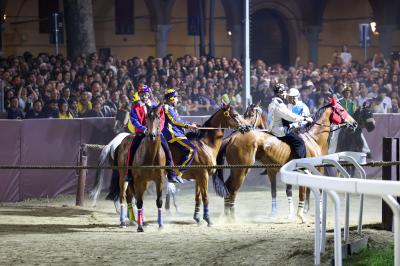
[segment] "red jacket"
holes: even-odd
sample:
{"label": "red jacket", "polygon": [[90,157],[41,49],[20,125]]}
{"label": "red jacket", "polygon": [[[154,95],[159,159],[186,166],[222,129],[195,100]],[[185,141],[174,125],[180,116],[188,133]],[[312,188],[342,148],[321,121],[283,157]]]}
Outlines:
{"label": "red jacket", "polygon": [[[146,128],[146,116],[147,112],[146,107],[143,103],[139,102],[132,106],[130,116],[132,124],[135,126],[135,133],[143,133]],[[160,110],[160,130],[162,131],[164,127],[165,119],[164,110],[162,107]]]}

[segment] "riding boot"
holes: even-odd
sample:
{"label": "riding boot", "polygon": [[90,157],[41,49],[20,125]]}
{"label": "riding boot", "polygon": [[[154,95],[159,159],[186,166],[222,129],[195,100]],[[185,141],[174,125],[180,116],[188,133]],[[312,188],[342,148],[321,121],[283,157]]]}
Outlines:
{"label": "riding boot", "polygon": [[[161,144],[163,149],[165,153],[166,159],[166,165],[169,166],[173,166],[174,164],[173,162],[171,153],[167,142],[163,136],[161,136]],[[173,183],[179,183],[183,184],[184,182],[181,178],[177,176],[174,170],[170,168],[171,169],[166,169],[167,173],[168,182]]]}

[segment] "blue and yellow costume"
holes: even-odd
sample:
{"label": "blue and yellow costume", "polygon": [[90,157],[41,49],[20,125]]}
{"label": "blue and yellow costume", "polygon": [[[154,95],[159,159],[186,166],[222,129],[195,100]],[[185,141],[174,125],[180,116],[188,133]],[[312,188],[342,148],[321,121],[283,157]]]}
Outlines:
{"label": "blue and yellow costume", "polygon": [[[134,103],[131,110],[130,115],[130,119],[135,128],[135,136],[132,141],[129,155],[127,162],[130,164],[142,140],[145,136],[145,132],[147,131],[146,122],[147,109],[146,104],[139,100]],[[167,166],[173,166],[173,162],[171,153],[167,142],[163,135],[161,135],[161,145],[165,153]],[[182,179],[178,179],[173,169],[166,169],[169,182],[178,183],[182,183]],[[150,95],[151,91],[149,87],[145,85],[141,86],[143,87],[139,87],[139,94],[145,94]],[[162,130],[164,126],[164,114],[161,108],[160,117],[160,129]],[[151,102],[151,107],[153,107],[157,104]]]}
{"label": "blue and yellow costume", "polygon": [[[193,124],[182,120],[177,113],[174,107],[176,100],[177,95],[175,89],[167,89],[165,94],[165,98],[167,103],[164,105],[165,121],[164,129],[162,131],[163,135],[170,145],[176,146],[180,150],[182,151],[183,155],[179,160],[178,165],[189,166],[193,160],[197,152],[196,148],[186,137],[184,133],[184,128],[187,128]],[[178,176],[182,176],[185,169],[179,169]]]}

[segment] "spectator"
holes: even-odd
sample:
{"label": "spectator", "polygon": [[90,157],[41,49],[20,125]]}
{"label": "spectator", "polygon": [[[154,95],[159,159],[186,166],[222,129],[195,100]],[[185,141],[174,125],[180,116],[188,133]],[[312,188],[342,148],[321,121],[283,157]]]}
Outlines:
{"label": "spectator", "polygon": [[38,99],[39,100],[34,101],[32,109],[28,111],[25,118],[30,119],[44,118],[44,115],[42,111],[43,106],[43,102],[42,101]]}
{"label": "spectator", "polygon": [[12,97],[10,101],[10,106],[7,113],[8,113],[7,116],[8,119],[23,119],[24,117],[24,116],[19,106],[19,101],[18,97]]}
{"label": "spectator", "polygon": [[79,117],[78,106],[78,102],[76,98],[71,98],[69,102],[69,111],[73,117],[73,118],[77,118]]}
{"label": "spectator", "polygon": [[346,65],[350,64],[352,59],[352,56],[348,49],[347,45],[343,45],[342,47],[342,51],[339,56],[340,58],[342,63]]}
{"label": "spectator", "polygon": [[62,119],[72,119],[73,117],[71,113],[69,111],[69,106],[67,101],[63,100],[62,99],[59,103],[59,118]]}
{"label": "spectator", "polygon": [[101,111],[101,103],[97,101],[98,102],[95,102],[92,109],[86,111],[83,115],[84,118],[95,117],[104,117],[104,116]]}
{"label": "spectator", "polygon": [[381,108],[379,109],[383,110],[383,113],[390,113],[391,111],[392,106],[392,102],[390,98],[386,96],[387,94],[387,89],[385,88],[383,88],[379,90],[379,95],[382,99],[381,104]]}
{"label": "spectator", "polygon": [[399,102],[397,98],[393,98],[391,99],[392,103],[391,101],[392,104],[392,108],[391,113],[400,113],[399,106]]}
{"label": "spectator", "polygon": [[44,110],[44,117],[47,118],[59,118],[59,114],[58,101],[54,99],[52,100],[50,100],[48,104],[48,108]]}
{"label": "spectator", "polygon": [[356,104],[351,98],[351,94],[352,92],[350,86],[346,85],[345,86],[343,92],[343,98],[339,100],[339,102],[346,111],[352,116],[356,110]]}

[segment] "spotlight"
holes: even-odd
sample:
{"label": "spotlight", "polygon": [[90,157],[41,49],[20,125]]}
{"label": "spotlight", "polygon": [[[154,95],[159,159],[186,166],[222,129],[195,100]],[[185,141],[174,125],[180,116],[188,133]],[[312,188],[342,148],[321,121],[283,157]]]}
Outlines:
{"label": "spotlight", "polygon": [[228,36],[231,36],[232,34],[232,32],[230,30],[227,32]]}
{"label": "spotlight", "polygon": [[371,30],[374,35],[378,35],[379,33],[377,30],[377,25],[375,21],[372,21],[370,24],[370,26]]}

